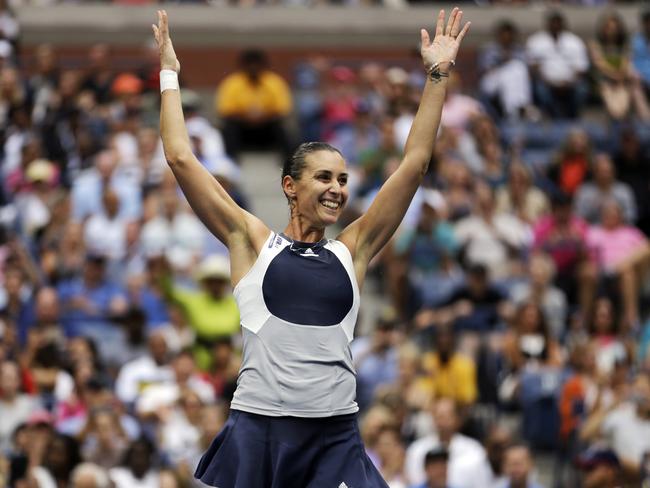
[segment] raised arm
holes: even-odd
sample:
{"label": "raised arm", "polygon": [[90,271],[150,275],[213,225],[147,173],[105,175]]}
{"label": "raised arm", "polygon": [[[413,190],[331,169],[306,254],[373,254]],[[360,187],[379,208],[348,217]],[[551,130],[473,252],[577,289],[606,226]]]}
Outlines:
{"label": "raised arm", "polygon": [[[239,207],[218,182],[197,159],[192,152],[183,114],[179,88],[164,90],[161,95],[160,129],[166,159],[193,210],[207,228],[233,252],[232,246],[252,244],[253,248],[258,249],[262,246],[258,241],[267,237],[268,231],[261,221]],[[154,35],[160,51],[161,70],[171,70],[178,73],[180,68],[169,34],[167,13],[163,10],[158,12],[158,25],[152,25]]]}
{"label": "raised arm", "polygon": [[421,29],[421,53],[425,69],[429,75],[426,82],[419,106],[406,143],[403,159],[398,169],[384,184],[367,212],[343,231],[339,237],[350,249],[357,265],[369,262],[381,249],[391,237],[401,222],[411,201],[427,170],[432,154],[442,112],[449,72],[455,61],[459,46],[470,25],[469,21],[461,30],[462,11],[454,7],[445,28],[445,13],[442,9],[438,16],[435,38],[431,43],[428,31]]}

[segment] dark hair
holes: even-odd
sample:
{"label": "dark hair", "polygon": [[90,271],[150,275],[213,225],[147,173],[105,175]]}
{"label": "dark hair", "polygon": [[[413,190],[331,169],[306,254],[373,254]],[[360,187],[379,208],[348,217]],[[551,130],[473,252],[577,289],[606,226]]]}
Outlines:
{"label": "dark hair", "polygon": [[496,24],[495,28],[495,32],[499,33],[505,31],[515,34],[519,31],[518,30],[515,24],[509,19],[502,19]]}
{"label": "dark hair", "polygon": [[622,17],[615,12],[610,11],[600,17],[596,29],[596,38],[599,44],[604,45],[609,41],[605,36],[604,29],[606,24],[609,20],[613,20],[617,23],[618,31],[614,40],[614,44],[620,49],[624,48],[627,44],[628,38],[627,30]]}
{"label": "dark hair", "polygon": [[425,466],[431,463],[443,461],[447,462],[449,458],[449,452],[442,447],[438,447],[429,451],[426,453],[424,462]]}
{"label": "dark hair", "polygon": [[301,144],[295,151],[291,157],[285,161],[282,171],[282,181],[285,176],[290,176],[295,180],[300,180],[303,171],[306,165],[306,157],[310,154],[320,151],[324,151],[335,152],[342,155],[339,150],[327,143],[321,142],[307,142]]}
{"label": "dark hair", "polygon": [[268,59],[266,53],[260,49],[255,48],[251,48],[246,50],[242,52],[240,56],[239,61],[241,65],[245,66],[253,64],[257,64],[265,66],[268,64]]}

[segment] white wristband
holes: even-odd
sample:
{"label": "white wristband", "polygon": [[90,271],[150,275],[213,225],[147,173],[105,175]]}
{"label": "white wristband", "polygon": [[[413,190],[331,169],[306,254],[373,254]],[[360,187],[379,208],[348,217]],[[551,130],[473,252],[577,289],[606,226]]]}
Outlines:
{"label": "white wristband", "polygon": [[167,90],[179,90],[178,75],[176,71],[167,69],[160,70],[160,91],[161,93]]}

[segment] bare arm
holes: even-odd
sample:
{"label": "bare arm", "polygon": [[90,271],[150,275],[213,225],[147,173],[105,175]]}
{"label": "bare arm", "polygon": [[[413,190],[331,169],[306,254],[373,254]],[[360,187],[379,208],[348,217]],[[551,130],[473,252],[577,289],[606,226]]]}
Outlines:
{"label": "bare arm", "polygon": [[[268,231],[262,222],[238,206],[225,190],[192,153],[183,115],[179,90],[169,89],[162,92],[161,99],[160,130],[166,159],[194,212],[212,233],[230,248],[241,243],[250,242],[256,250],[262,246],[258,241],[267,237]],[[160,50],[161,69],[180,70],[180,65],[176,57],[169,34],[167,15],[165,11],[158,11],[158,26],[153,25],[153,31]]]}
{"label": "bare arm", "polygon": [[[427,170],[432,154],[437,133],[446,92],[447,78],[444,77],[434,81],[427,79],[418,110],[407,140],[403,159],[398,169],[384,184],[366,214],[346,228],[339,237],[351,250],[356,262],[367,264],[381,249],[391,237],[401,222]],[[429,34],[423,28],[421,32],[422,45],[421,51],[426,70],[439,63],[441,73],[447,73],[455,59],[460,44],[469,27],[469,22],[460,31],[462,12],[454,7],[445,30],[445,14],[443,9],[439,13],[434,41],[430,42]]]}

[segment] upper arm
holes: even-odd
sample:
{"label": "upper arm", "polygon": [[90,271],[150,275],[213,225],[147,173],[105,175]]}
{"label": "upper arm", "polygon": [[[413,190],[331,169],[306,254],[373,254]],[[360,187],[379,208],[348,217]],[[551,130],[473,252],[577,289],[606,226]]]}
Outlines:
{"label": "upper arm", "polygon": [[414,165],[408,165],[405,159],[396,171],[383,185],[366,213],[343,230],[339,239],[349,247],[355,260],[360,257],[367,263],[376,255],[392,236],[400,224],[423,177],[422,172]]}
{"label": "upper arm", "polygon": [[[236,235],[243,236],[255,244],[267,237],[268,230],[261,221],[241,208],[236,203],[218,182],[196,158],[193,154],[189,153],[171,165],[172,170],[192,209],[207,228],[213,234],[230,249]],[[261,246],[255,245],[256,250]]]}

